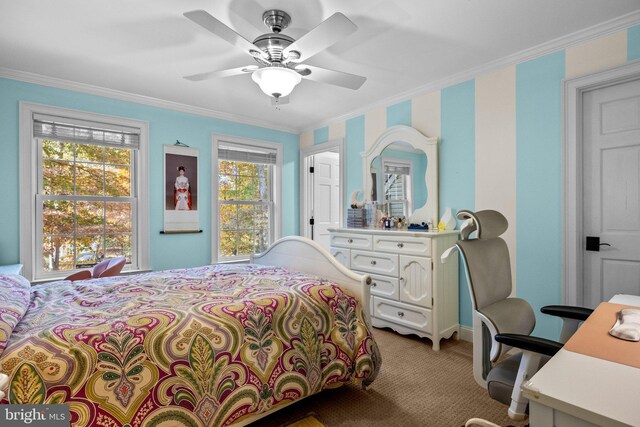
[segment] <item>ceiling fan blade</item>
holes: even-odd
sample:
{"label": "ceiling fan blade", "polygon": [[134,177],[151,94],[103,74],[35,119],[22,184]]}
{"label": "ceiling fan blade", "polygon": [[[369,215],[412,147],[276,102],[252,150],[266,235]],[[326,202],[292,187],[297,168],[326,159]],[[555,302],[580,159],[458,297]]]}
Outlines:
{"label": "ceiling fan blade", "polygon": [[259,68],[256,64],[247,66],[230,69],[214,71],[202,73],[186,76],[184,78],[191,81],[199,81],[206,80],[214,78],[219,78],[233,76],[247,73],[251,73]]}
{"label": "ceiling fan blade", "polygon": [[283,55],[286,58],[292,50],[300,53],[300,58],[296,59],[295,62],[302,62],[332,45],[357,30],[357,26],[344,15],[341,13],[337,12],[321,23],[299,39],[290,45],[284,50]]}
{"label": "ceiling fan blade", "polygon": [[223,39],[229,43],[243,50],[251,56],[258,57],[267,58],[267,55],[258,47],[243,37],[235,31],[204,10],[195,10],[193,11],[185,12],[183,15],[190,20]]}
{"label": "ceiling fan blade", "polygon": [[[366,77],[356,75],[338,71],[326,69],[305,64],[296,67],[296,71],[300,72],[301,75],[310,80],[321,82],[356,90],[362,86],[366,80]],[[309,73],[301,70],[309,70]]]}

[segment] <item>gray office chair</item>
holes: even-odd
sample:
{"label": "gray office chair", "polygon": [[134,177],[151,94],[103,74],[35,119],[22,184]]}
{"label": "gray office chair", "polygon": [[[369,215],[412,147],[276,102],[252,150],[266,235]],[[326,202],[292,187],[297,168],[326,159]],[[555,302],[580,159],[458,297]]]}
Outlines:
{"label": "gray office chair", "polygon": [[[506,242],[500,237],[508,227],[508,222],[501,213],[491,210],[475,212],[461,210],[456,216],[465,222],[461,230],[461,239],[442,256],[444,262],[455,249],[459,251],[466,271],[473,311],[473,369],[476,382],[487,389],[491,397],[509,406],[509,416],[516,421],[526,418],[528,402],[521,394],[521,385],[537,371],[556,352],[593,310],[578,307],[548,306],[541,309],[543,313],[560,316],[564,321],[560,342],[530,336],[536,321],[534,311],[525,300],[510,296],[512,289],[510,258]],[[512,355],[504,356],[513,347],[523,350]],[[475,230],[476,238],[469,237]]]}

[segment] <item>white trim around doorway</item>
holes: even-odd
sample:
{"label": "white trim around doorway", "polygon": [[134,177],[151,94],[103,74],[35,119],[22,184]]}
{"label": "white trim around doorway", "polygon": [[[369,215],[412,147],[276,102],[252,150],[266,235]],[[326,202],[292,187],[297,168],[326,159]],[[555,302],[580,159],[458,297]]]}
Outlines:
{"label": "white trim around doorway", "polygon": [[563,141],[564,145],[563,180],[564,185],[563,210],[563,303],[570,305],[583,305],[583,293],[581,284],[583,280],[583,247],[584,243],[583,228],[583,195],[582,146],[582,113],[583,97],[586,92],[634,80],[640,79],[640,61],[634,61],[627,64],[598,73],[563,81]]}
{"label": "white trim around doorway", "polygon": [[339,191],[340,227],[344,226],[345,222],[345,164],[345,160],[344,139],[340,138],[325,143],[312,145],[307,147],[301,148],[300,153],[300,235],[306,237],[310,237],[310,232],[308,228],[308,222],[310,206],[310,202],[307,196],[307,191],[308,183],[306,170],[307,164],[304,160],[309,156],[325,152],[338,152],[340,161],[339,172],[340,189]]}

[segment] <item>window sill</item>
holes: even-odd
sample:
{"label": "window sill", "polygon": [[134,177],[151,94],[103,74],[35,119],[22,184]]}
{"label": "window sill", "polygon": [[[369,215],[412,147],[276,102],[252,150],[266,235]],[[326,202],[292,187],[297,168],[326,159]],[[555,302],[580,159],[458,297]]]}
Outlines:
{"label": "window sill", "polygon": [[216,263],[217,264],[239,264],[248,263],[250,262],[250,258],[239,258],[237,259],[233,259],[221,260]]}
{"label": "window sill", "polygon": [[[74,272],[68,272],[62,276],[50,277],[33,280],[30,282],[32,285],[49,283],[52,282],[61,281]],[[130,270],[122,271],[118,276],[126,276],[145,273],[154,271],[150,269],[139,269],[137,270]]]}

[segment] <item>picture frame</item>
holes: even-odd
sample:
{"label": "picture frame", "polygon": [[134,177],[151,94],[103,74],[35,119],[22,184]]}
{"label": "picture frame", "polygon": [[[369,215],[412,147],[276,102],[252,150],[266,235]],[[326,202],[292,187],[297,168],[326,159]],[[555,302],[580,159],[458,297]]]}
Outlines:
{"label": "picture frame", "polygon": [[163,207],[164,211],[164,233],[176,233],[199,232],[199,205],[198,184],[199,150],[193,147],[173,145],[163,145],[163,157],[164,165],[163,169],[164,187]]}

